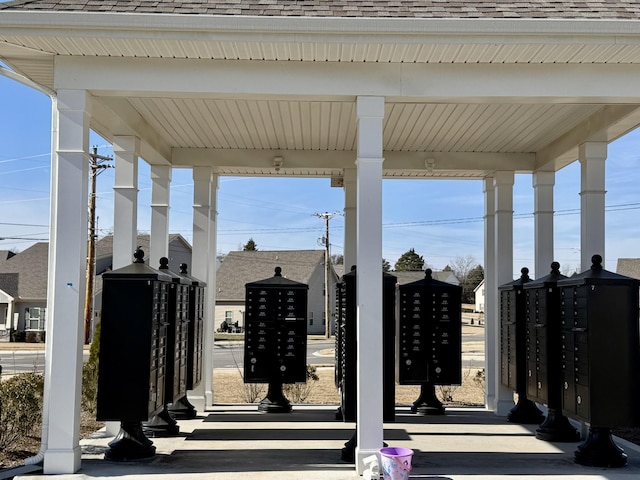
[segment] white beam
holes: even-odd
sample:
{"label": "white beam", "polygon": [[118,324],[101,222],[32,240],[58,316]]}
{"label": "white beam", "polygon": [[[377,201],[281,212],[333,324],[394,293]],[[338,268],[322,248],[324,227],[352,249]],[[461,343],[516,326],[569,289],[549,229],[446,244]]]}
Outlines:
{"label": "white beam", "polygon": [[[234,168],[253,168],[265,171],[273,170],[273,158],[279,156],[284,158],[285,169],[306,169],[314,167],[339,170],[353,168],[353,161],[357,154],[353,151],[300,151],[237,149],[175,148],[172,155],[172,165],[178,167],[203,166],[211,166],[215,164],[215,169]],[[478,173],[508,169],[522,173],[534,171],[537,156],[533,153],[495,153],[473,152],[411,152],[383,151],[385,160],[382,172],[404,171],[409,170],[427,172],[424,161],[429,157],[435,160],[434,174],[440,170]]]}
{"label": "white beam", "polygon": [[361,475],[365,468],[363,459],[378,452],[383,445],[383,380],[382,347],[383,316],[382,299],[383,294],[382,271],[382,165],[384,160],[382,154],[384,107],[384,97],[357,97],[358,138],[357,179],[357,264],[356,287],[357,311],[357,382],[357,404],[356,423],[357,427],[356,470]]}
{"label": "white beam", "polygon": [[640,77],[640,64],[411,64],[336,62],[287,62],[287,75],[282,77],[282,62],[258,62],[246,60],[218,60],[206,61],[186,59],[58,56],[56,60],[56,87],[86,88],[96,95],[211,97],[226,95],[245,98],[255,95],[298,96],[333,99],[349,99],[362,94],[385,96],[388,103],[403,99],[463,103],[499,102],[506,103],[640,103],[640,96],[634,83],[627,79]]}

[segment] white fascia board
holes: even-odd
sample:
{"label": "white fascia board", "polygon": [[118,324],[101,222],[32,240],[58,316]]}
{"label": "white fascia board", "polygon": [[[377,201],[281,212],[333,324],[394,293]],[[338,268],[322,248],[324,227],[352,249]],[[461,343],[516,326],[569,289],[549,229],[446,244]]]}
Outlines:
{"label": "white fascia board", "polygon": [[403,64],[320,62],[291,62],[259,61],[81,57],[57,57],[55,88],[86,89],[99,96],[176,96],[198,98],[226,95],[236,98],[249,98],[253,95],[291,97],[299,96],[329,99],[351,99],[363,95],[385,96],[388,102],[407,100],[460,103],[502,102],[507,103],[640,103],[640,91],[631,79],[640,78],[640,64],[581,64]]}
{"label": "white fascia board", "polygon": [[35,28],[39,35],[59,34],[61,30],[70,36],[81,36],[89,32],[95,37],[97,31],[103,30],[108,36],[139,35],[146,34],[154,36],[177,34],[182,38],[201,33],[210,34],[214,32],[220,35],[239,32],[245,40],[248,34],[275,34],[284,41],[299,41],[324,35],[335,40],[336,34],[344,40],[369,37],[386,38],[385,42],[394,42],[399,38],[407,39],[412,36],[441,38],[445,36],[460,38],[477,36],[492,41],[496,38],[526,38],[530,41],[557,42],[563,39],[573,42],[589,37],[609,37],[609,41],[619,42],[624,37],[640,36],[640,23],[633,20],[569,19],[476,19],[392,18],[298,17],[167,14],[80,12],[3,11],[0,17],[0,30],[15,29],[14,33],[31,31]]}
{"label": "white fascia board", "polygon": [[[273,170],[273,157],[280,157],[284,158],[284,168],[301,170],[315,167],[319,168],[337,170],[354,167],[357,155],[356,151],[294,151],[239,149],[211,149],[177,148],[173,150],[172,160],[173,167],[207,166],[232,168],[237,167]],[[407,152],[385,151],[383,167],[384,171],[399,170],[428,171],[425,162],[427,158],[434,160],[434,174],[439,170],[453,171],[480,172],[499,170],[514,170],[520,172],[532,172],[535,167],[535,153],[477,153],[461,152],[455,153],[433,152]]]}

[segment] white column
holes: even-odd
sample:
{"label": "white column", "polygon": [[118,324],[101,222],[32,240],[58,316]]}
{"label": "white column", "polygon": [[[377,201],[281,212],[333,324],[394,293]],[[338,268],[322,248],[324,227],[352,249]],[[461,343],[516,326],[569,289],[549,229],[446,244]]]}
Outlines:
{"label": "white column", "polygon": [[170,198],[170,187],[172,172],[171,166],[157,165],[152,165],[150,174],[152,183],[151,202],[151,221],[150,244],[148,255],[149,261],[149,265],[155,268],[159,267],[160,258],[165,257],[169,257],[168,247],[169,239],[169,220]]}
{"label": "white column", "polygon": [[357,264],[357,172],[356,168],[345,168],[343,180],[345,197],[344,216],[345,231],[344,232],[344,273],[350,272],[352,266]]}
{"label": "white column", "polygon": [[[211,228],[212,224],[211,201],[216,196],[211,167],[193,167],[194,194],[193,207],[193,243],[191,272],[194,277],[207,283],[205,299],[205,311],[203,353],[203,377],[201,382],[189,395],[189,400],[197,410],[204,411],[206,407],[213,404],[213,350],[215,310],[215,250],[211,252]],[[211,283],[211,270],[213,270],[213,283]]]}
{"label": "white column", "polygon": [[[113,260],[112,265],[114,270],[128,265],[133,262],[133,254],[137,246],[137,208],[138,186],[138,162],[139,140],[132,136],[115,136],[113,143],[115,162],[114,200]],[[145,251],[146,256],[150,253]]]}
{"label": "white column", "polygon": [[554,260],[554,194],[555,172],[551,171],[538,171],[533,174],[532,181],[534,192],[534,261],[535,277],[542,277],[551,272],[551,264]]}
{"label": "white column", "polygon": [[485,389],[486,395],[485,406],[493,410],[496,397],[495,386],[499,380],[500,369],[499,358],[499,327],[497,287],[497,280],[495,270],[496,255],[495,234],[495,193],[493,177],[486,177],[483,182],[483,187],[485,201],[484,226],[485,303],[484,307],[485,323]]}
{"label": "white column", "polygon": [[357,145],[357,278],[356,284],[357,307],[357,429],[356,470],[360,475],[364,470],[363,458],[377,453],[383,444],[382,323],[382,182],[384,97],[357,97],[358,140]]}
{"label": "white column", "polygon": [[591,267],[591,257],[595,254],[601,255],[604,260],[605,252],[605,163],[607,155],[607,142],[587,142],[579,146],[579,157],[581,168],[581,272]]}
{"label": "white column", "polygon": [[57,154],[53,154],[52,183],[57,186],[52,190],[51,215],[56,220],[51,224],[50,236],[52,243],[49,255],[49,292],[46,371],[45,369],[45,389],[47,393],[48,412],[44,414],[48,421],[46,445],[43,468],[44,474],[71,474],[80,469],[81,451],[79,446],[83,329],[83,316],[88,230],[87,209],[88,205],[89,121],[91,111],[90,96],[84,91],[58,90],[58,129]]}
{"label": "white column", "polygon": [[[495,319],[496,325],[494,335],[494,340],[496,348],[494,354],[496,368],[500,367],[500,343],[498,286],[513,281],[513,195],[514,171],[497,171],[494,175],[495,205],[495,272],[496,276],[495,295]],[[506,416],[514,405],[513,398],[513,392],[501,384],[497,369],[494,387],[495,396],[493,409],[496,415]]]}

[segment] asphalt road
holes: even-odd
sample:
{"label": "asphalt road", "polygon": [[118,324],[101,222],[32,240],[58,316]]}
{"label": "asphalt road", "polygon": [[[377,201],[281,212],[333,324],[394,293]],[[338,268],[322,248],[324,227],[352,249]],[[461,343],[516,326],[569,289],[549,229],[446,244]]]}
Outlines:
{"label": "asphalt road", "polygon": [[[11,350],[6,344],[4,349],[0,351],[0,364],[2,368],[2,373],[9,374],[33,371],[42,371],[44,367],[44,349],[38,350]],[[463,368],[480,368],[484,366],[484,328],[465,326],[463,330]],[[243,342],[233,342],[219,341],[214,343],[214,368],[242,368],[244,352]],[[307,364],[314,365],[334,365],[334,359],[333,350],[336,343],[332,340],[322,340],[318,341],[309,341],[307,347]],[[85,351],[84,360],[86,361],[89,353]]]}

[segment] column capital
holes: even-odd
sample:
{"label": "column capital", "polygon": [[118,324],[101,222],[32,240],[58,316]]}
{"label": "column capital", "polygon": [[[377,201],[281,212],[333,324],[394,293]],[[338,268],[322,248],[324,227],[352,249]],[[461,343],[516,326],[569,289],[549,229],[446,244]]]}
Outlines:
{"label": "column capital", "polygon": [[358,96],[356,102],[357,118],[372,117],[380,118],[384,117],[385,99],[384,97],[372,96]]}
{"label": "column capital", "polygon": [[555,184],[555,172],[551,171],[535,171],[532,176],[532,185],[534,188],[547,186],[552,188]]}
{"label": "column capital", "polygon": [[87,91],[83,90],[72,90],[60,89],[57,93],[57,107],[58,111],[84,111],[90,113],[92,105],[91,101],[91,97]]}
{"label": "column capital", "polygon": [[151,165],[150,171],[150,175],[152,180],[166,180],[171,181],[172,177],[172,167],[163,165]]}
{"label": "column capital", "polygon": [[501,185],[513,185],[515,180],[515,171],[496,171],[493,175],[493,182],[494,186]]}
{"label": "column capital", "polygon": [[599,159],[602,160],[606,160],[607,156],[608,144],[607,142],[586,142],[579,145],[579,159],[582,163],[585,160],[595,160]]}
{"label": "column capital", "polygon": [[113,148],[114,154],[123,153],[129,152],[138,155],[140,150],[140,139],[135,136],[114,136],[113,141]]}

